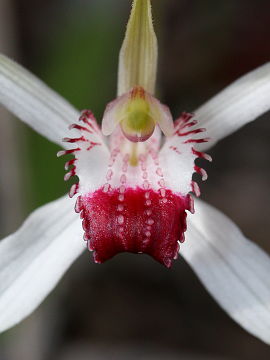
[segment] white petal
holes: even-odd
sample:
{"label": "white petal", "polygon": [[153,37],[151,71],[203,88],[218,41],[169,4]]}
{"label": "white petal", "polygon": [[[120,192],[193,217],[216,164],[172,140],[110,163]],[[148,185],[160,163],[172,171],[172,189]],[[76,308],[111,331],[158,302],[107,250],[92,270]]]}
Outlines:
{"label": "white petal", "polygon": [[0,53],[0,104],[2,104],[19,118],[45,137],[54,142],[60,144],[62,139],[67,133],[68,125],[74,122],[78,119],[79,115],[76,109],[65,100],[36,77],[25,69]]}
{"label": "white petal", "polygon": [[248,123],[252,121],[270,109],[270,62],[245,75],[233,83],[211,99],[201,107],[195,111],[195,117],[199,124],[207,129],[207,135],[212,139],[207,143],[200,145],[200,149],[208,149],[221,139],[229,135]]}
{"label": "white petal", "polygon": [[270,345],[270,257],[256,245],[244,237],[235,224],[223,214],[204,202],[196,200],[195,205],[195,215],[191,215],[188,220],[187,239],[180,252],[196,273],[207,289],[224,310],[238,323],[245,329],[252,334]]}
{"label": "white petal", "polygon": [[18,231],[4,239],[0,243],[0,331],[3,331],[13,326],[30,314],[37,307],[56,285],[65,272],[77,257],[82,253],[84,246],[82,238],[83,234],[78,214],[75,213],[73,208],[74,202],[65,197],[46,205],[33,212]]}

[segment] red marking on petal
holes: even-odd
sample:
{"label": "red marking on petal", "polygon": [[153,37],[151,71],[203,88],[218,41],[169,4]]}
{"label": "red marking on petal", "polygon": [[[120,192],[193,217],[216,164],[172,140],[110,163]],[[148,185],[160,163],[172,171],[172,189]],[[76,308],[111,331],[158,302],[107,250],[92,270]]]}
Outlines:
{"label": "red marking on petal", "polygon": [[205,169],[198,167],[200,166],[195,165],[194,168],[195,171],[202,176],[202,181],[206,181],[208,177],[208,175],[206,171],[207,170],[203,170]]}
{"label": "red marking on petal", "polygon": [[80,131],[85,131],[91,133],[92,133],[89,129],[80,125],[76,124],[72,124],[69,126],[69,130],[76,129]]}
{"label": "red marking on petal", "polygon": [[184,241],[183,233],[186,229],[186,215],[185,211],[190,209],[190,195],[182,197],[173,193],[169,190],[166,190],[166,198],[164,199],[161,194],[152,190],[146,190],[139,188],[134,189],[126,188],[124,195],[124,199],[119,204],[119,188],[105,193],[102,188],[92,194],[81,196],[77,203],[76,209],[82,212],[84,221],[83,225],[86,232],[86,238],[89,239],[89,246],[94,252],[94,258],[96,262],[101,263],[121,252],[143,253],[148,254],[161,263],[170,268],[173,259],[176,257],[178,250],[178,241]]}
{"label": "red marking on petal", "polygon": [[79,185],[80,184],[76,183],[72,185],[69,192],[69,197],[71,198],[76,194],[77,194],[79,189]]}
{"label": "red marking on petal", "polygon": [[64,177],[64,181],[68,181],[70,178],[76,174],[75,169],[74,167],[73,169],[72,169],[67,173],[66,173]]}
{"label": "red marking on petal", "polygon": [[[210,138],[193,138],[190,136],[195,135],[204,132],[207,130],[204,128],[198,128],[187,131],[189,130],[187,129],[197,124],[197,120],[190,121],[190,120],[193,116],[193,114],[189,113],[182,113],[181,117],[175,122],[175,129],[174,136],[183,137],[183,144],[202,143],[208,142]],[[178,153],[180,153],[178,148],[174,146],[170,146],[170,148],[174,151]]]}
{"label": "red marking on petal", "polygon": [[[73,124],[69,126],[69,129],[76,129],[81,131],[81,136],[74,138],[65,137],[63,140],[64,142],[73,143],[77,143],[79,147],[81,142],[87,143],[86,151],[90,151],[96,146],[101,146],[102,144],[98,142],[91,141],[88,137],[88,135],[93,133],[89,128],[93,129],[95,132],[99,132],[99,129],[93,114],[88,110],[84,110],[81,115],[79,120],[84,122],[88,127],[80,126],[82,125]],[[65,162],[65,170],[68,170],[72,166],[74,166],[69,172],[65,174],[64,179],[67,182],[72,176],[76,175],[76,168],[75,163],[78,159],[73,159]],[[59,157],[64,155],[73,154],[78,151],[82,151],[80,147],[68,150],[63,150],[58,152],[57,155]],[[78,192],[79,187],[78,183],[71,186],[69,193],[69,196],[72,197]]]}
{"label": "red marking on petal", "polygon": [[175,124],[176,126],[181,124],[182,125],[183,125],[189,122],[189,121],[194,115],[195,114],[184,112],[183,112],[179,118],[175,121]]}
{"label": "red marking on petal", "polygon": [[203,158],[210,162],[212,162],[212,157],[210,155],[203,152],[198,151],[193,148],[192,149],[193,154],[200,158]]}
{"label": "red marking on petal", "polygon": [[82,110],[81,115],[79,119],[79,121],[81,121],[88,124],[89,126],[89,119],[90,121],[95,120],[95,118],[91,110],[89,110],[85,109],[87,110]]}
{"label": "red marking on petal", "polygon": [[89,151],[95,147],[96,146],[101,146],[101,143],[94,142],[90,141],[88,141],[90,145],[87,149],[87,151]]}
{"label": "red marking on petal", "polygon": [[83,110],[79,119],[79,121],[81,121],[88,125],[91,129],[92,130],[97,133],[100,133],[100,130],[95,118],[94,115],[91,110]]}
{"label": "red marking on petal", "polygon": [[191,184],[192,188],[192,192],[197,196],[195,197],[200,197],[201,194],[199,186],[197,183],[198,182],[192,181]]}
{"label": "red marking on petal", "polygon": [[138,97],[144,99],[145,97],[145,93],[146,95],[144,88],[140,86],[137,86],[133,88],[130,94],[130,96],[133,100],[133,98],[137,98]]}
{"label": "red marking on petal", "polygon": [[183,126],[182,129],[188,128],[194,126],[198,124],[198,121],[196,120],[192,120],[194,121],[191,121]]}
{"label": "red marking on petal", "polygon": [[76,160],[75,158],[74,158],[70,160],[65,163],[64,167],[66,171],[68,170],[70,166],[73,166]]}
{"label": "red marking on petal", "polygon": [[195,212],[194,201],[194,199],[190,193],[188,196],[188,202],[189,204],[188,209],[191,213],[192,214],[196,213]]}
{"label": "red marking on petal", "polygon": [[88,141],[82,136],[79,138],[70,138],[66,137],[61,140],[64,142],[74,143],[76,142],[85,141],[83,142]]}
{"label": "red marking on petal", "polygon": [[180,131],[184,129],[181,129],[177,131],[176,130],[176,135],[181,136],[187,136],[189,135],[201,133],[206,131],[206,129],[204,128],[200,128],[192,130],[186,132],[182,132]]}
{"label": "red marking on petal", "polygon": [[58,151],[57,156],[58,157],[60,157],[66,155],[72,154],[76,152],[82,150],[79,148],[75,148],[77,149],[64,150]]}
{"label": "red marking on petal", "polygon": [[76,201],[75,205],[75,209],[74,207],[76,213],[80,213],[82,209],[82,207],[81,196],[79,196]]}
{"label": "red marking on petal", "polygon": [[178,154],[181,155],[181,153],[178,149],[178,148],[174,146],[170,146],[170,149],[174,151]]}
{"label": "red marking on petal", "polygon": [[184,143],[188,144],[186,143],[204,143],[209,141],[209,138],[203,138],[201,139],[189,139],[184,142]]}

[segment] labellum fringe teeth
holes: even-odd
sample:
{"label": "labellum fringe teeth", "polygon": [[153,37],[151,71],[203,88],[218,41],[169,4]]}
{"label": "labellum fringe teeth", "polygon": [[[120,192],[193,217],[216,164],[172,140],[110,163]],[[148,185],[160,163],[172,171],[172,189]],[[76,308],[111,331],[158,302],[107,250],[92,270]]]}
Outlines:
{"label": "labellum fringe teeth", "polygon": [[[167,267],[171,266],[172,260],[177,258],[180,245],[185,240],[184,233],[186,229],[186,209],[194,214],[194,201],[191,193],[184,196],[174,193],[167,188],[162,168],[159,163],[158,151],[153,148],[156,139],[150,138],[147,154],[139,154],[138,159],[138,166],[142,175],[142,183],[132,188],[127,183],[127,176],[130,165],[130,153],[122,154],[119,145],[124,138],[121,132],[116,146],[111,148],[111,156],[107,165],[108,169],[104,179],[104,185],[93,192],[79,195],[74,210],[81,215],[84,232],[84,239],[88,245],[88,250],[93,251],[95,262],[101,263],[118,253],[126,251],[136,253],[144,253],[148,254]],[[78,144],[76,148],[59,152],[58,156],[69,154],[77,154],[82,151],[81,144],[90,144],[82,150],[90,151],[101,143],[89,140],[89,134],[101,134],[100,130],[91,111],[84,110],[80,118],[84,125],[72,124],[69,128],[79,130],[82,136],[74,138],[65,138],[64,141]],[[198,128],[191,130],[198,123],[192,119],[193,114],[183,113],[179,119],[175,122],[174,133],[171,139],[175,137],[183,138],[182,144],[202,143],[209,140],[205,138],[193,138],[193,136],[203,133],[205,129]],[[158,191],[153,190],[148,179],[148,172],[146,160],[147,155],[151,159],[155,167],[156,180],[159,187]],[[77,175],[76,170],[76,163],[78,159],[76,157],[66,162],[65,169],[69,170],[65,176],[65,180],[69,180],[73,176]],[[191,146],[191,153],[197,157],[212,161],[211,156],[198,151]],[[69,194],[71,198],[80,192],[80,183],[76,183],[71,186]],[[201,175],[203,182],[208,178],[205,170],[194,164],[194,171]],[[199,185],[191,179],[190,190],[198,197],[200,193]],[[115,174],[113,169],[117,161],[119,161],[119,156],[123,158],[120,173]],[[170,149],[181,157],[181,145],[171,145]],[[119,187],[114,187],[110,183],[116,174],[119,178]]]}

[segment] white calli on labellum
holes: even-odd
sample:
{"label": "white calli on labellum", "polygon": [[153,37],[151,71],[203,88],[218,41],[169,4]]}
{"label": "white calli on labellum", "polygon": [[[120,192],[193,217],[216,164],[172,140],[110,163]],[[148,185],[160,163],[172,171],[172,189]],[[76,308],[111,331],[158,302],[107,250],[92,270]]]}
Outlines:
{"label": "white calli on labellum", "polygon": [[[251,334],[270,344],[270,257],[257,246],[248,240],[226,216],[202,201],[196,200],[194,205],[191,193],[200,196],[199,186],[191,179],[194,172],[201,174],[203,181],[207,179],[207,173],[193,162],[199,157],[211,160],[210,156],[203,152],[223,138],[270,109],[270,64],[266,64],[239,79],[192,114],[184,113],[174,123],[169,109],[154,97],[157,60],[157,42],[153,27],[150,0],[134,0],[125,38],[119,57],[118,98],[106,106],[100,129],[91,111],[85,110],[79,115],[73,107],[29,72],[3,55],[0,56],[0,102],[13,113],[51,141],[59,144],[69,126],[72,136],[63,138],[67,147],[57,155],[74,154],[74,159],[67,161],[65,180],[76,174],[80,182],[71,186],[70,198],[64,197],[40,208],[30,215],[20,229],[0,242],[0,330],[4,331],[18,323],[33,311],[51,291],[68,268],[84,249],[82,238],[87,242],[89,250],[93,251],[95,261],[101,263],[120,252],[146,253],[169,268],[178,255],[180,243],[187,239],[180,252],[196,273],[210,293],[229,315]],[[82,228],[80,217],[72,210],[73,206],[82,217]],[[191,213],[186,222],[187,210]],[[105,136],[110,136],[108,146]]]}

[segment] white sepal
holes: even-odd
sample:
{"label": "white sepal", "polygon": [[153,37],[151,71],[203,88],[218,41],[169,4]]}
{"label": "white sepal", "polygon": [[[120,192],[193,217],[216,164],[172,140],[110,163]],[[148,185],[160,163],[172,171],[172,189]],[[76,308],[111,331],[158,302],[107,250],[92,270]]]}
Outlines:
{"label": "white sepal", "polygon": [[195,111],[195,117],[198,122],[199,126],[204,126],[207,130],[207,136],[210,137],[210,141],[199,146],[202,150],[208,149],[220,140],[234,132],[246,124],[254,120],[270,109],[270,62],[252,71],[238,79]]}
{"label": "white sepal", "polygon": [[79,114],[76,109],[65,100],[36,77],[24,68],[8,58],[0,54],[0,103],[20,119],[26,123],[43,136],[56,143],[62,145],[61,140],[67,133],[68,126],[79,118]]}
{"label": "white sepal", "polygon": [[152,18],[151,4],[151,0],[133,0],[133,6],[128,23],[124,41],[119,56],[118,81],[118,95],[121,95],[127,92],[135,86],[141,86],[149,93],[153,94],[155,90],[157,66],[158,54],[158,49],[156,36],[154,30]]}
{"label": "white sepal", "polygon": [[66,197],[64,197],[39,208],[31,214],[19,230],[4,239],[0,243],[0,331],[3,331],[15,325],[35,310],[38,306],[56,285],[65,272],[84,249],[84,244],[82,239],[83,233],[78,215],[73,210],[74,202]]}
{"label": "white sepal", "polygon": [[180,253],[190,265],[198,276],[206,288],[224,310],[240,325],[246,330],[268,344],[270,343],[270,258],[264,251],[247,239],[243,235],[235,224],[223,214],[211,206],[201,201],[197,200],[195,203],[195,214],[188,217],[188,229],[186,235],[186,242],[182,246]]}

